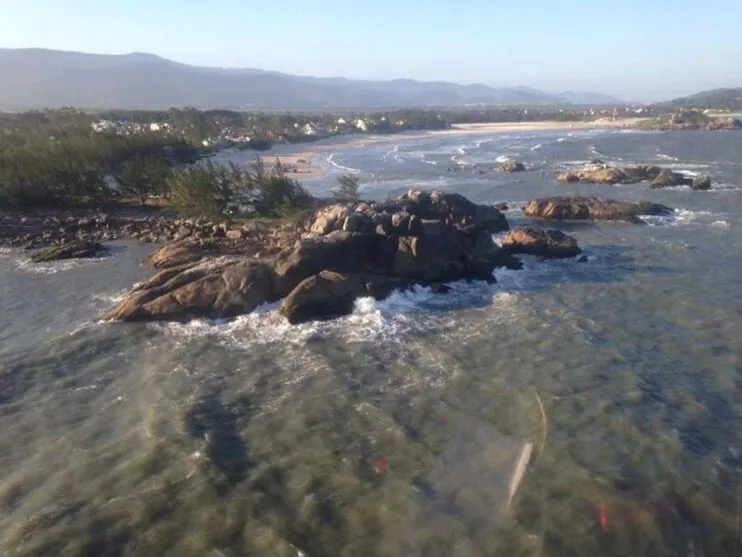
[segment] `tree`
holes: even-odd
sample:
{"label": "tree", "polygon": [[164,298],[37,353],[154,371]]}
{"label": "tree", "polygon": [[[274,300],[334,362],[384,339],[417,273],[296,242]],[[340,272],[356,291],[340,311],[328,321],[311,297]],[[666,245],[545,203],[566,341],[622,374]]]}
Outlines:
{"label": "tree", "polygon": [[359,184],[360,180],[357,175],[349,174],[344,174],[337,178],[338,186],[333,190],[334,196],[337,200],[344,201],[355,201],[359,199]]}
{"label": "tree", "polygon": [[139,155],[124,165],[123,171],[117,177],[124,195],[136,197],[140,202],[144,207],[148,198],[153,195],[165,193],[168,167],[163,157]]}

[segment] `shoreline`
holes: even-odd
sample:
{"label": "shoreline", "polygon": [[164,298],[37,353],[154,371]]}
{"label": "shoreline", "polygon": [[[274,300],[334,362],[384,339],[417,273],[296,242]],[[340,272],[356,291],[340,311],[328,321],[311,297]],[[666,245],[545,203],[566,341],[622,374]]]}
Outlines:
{"label": "shoreline", "polygon": [[288,146],[273,146],[263,157],[267,163],[273,164],[277,160],[291,169],[286,173],[299,178],[322,178],[329,174],[327,169],[317,165],[314,160],[317,156],[345,148],[360,148],[372,145],[420,140],[430,138],[456,136],[473,136],[515,132],[599,129],[616,129],[631,128],[646,118],[629,118],[620,120],[604,119],[574,122],[550,121],[483,123],[454,124],[451,129],[380,135],[336,136],[330,139],[340,140],[330,145],[296,145],[303,150],[283,152]]}

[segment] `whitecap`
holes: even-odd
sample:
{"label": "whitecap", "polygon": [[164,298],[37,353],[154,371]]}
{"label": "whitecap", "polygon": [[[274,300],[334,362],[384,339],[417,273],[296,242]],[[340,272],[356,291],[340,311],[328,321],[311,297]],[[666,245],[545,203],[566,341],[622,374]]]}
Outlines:
{"label": "whitecap", "polygon": [[18,261],[15,266],[17,270],[37,274],[51,275],[72,270],[79,267],[97,263],[104,261],[106,257],[92,258],[72,259],[50,262],[35,263],[29,258],[24,258]]}
{"label": "whitecap", "polygon": [[674,225],[687,224],[698,224],[701,220],[705,220],[713,214],[709,211],[704,211],[700,210],[696,211],[684,209],[675,209],[671,214],[665,215],[642,215],[637,218],[652,226]]}
{"label": "whitecap", "polygon": [[342,165],[338,163],[334,160],[336,153],[333,152],[327,157],[326,161],[332,166],[338,170],[351,173],[357,174],[361,172],[361,170],[356,168],[351,167]]}
{"label": "whitecap", "polygon": [[542,144],[538,144],[530,148],[531,151],[534,151],[542,149]]}
{"label": "whitecap", "polygon": [[657,153],[656,157],[663,160],[678,161],[679,161],[679,159],[675,157],[662,153]]}

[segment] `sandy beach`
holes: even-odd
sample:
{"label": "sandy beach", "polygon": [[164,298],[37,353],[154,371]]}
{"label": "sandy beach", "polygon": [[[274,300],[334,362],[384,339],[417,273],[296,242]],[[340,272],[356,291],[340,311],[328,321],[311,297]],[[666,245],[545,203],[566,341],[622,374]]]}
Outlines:
{"label": "sandy beach", "polygon": [[579,129],[624,128],[634,126],[641,118],[619,120],[605,119],[590,121],[571,122],[551,121],[454,124],[451,129],[413,133],[382,135],[369,135],[349,137],[346,141],[325,145],[318,144],[304,147],[304,151],[285,154],[280,152],[273,153],[273,150],[264,156],[266,162],[273,164],[276,160],[289,169],[288,173],[299,178],[315,178],[323,176],[326,172],[323,168],[314,164],[313,159],[322,154],[350,147],[361,148],[368,145],[418,140],[433,137],[464,135],[487,135],[499,133]]}

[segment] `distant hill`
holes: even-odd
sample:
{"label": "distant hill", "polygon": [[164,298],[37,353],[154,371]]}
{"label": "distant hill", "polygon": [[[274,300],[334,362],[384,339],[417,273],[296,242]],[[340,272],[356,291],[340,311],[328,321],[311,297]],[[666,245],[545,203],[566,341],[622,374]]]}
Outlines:
{"label": "distant hill", "polygon": [[620,105],[625,104],[625,101],[609,95],[589,92],[581,92],[567,91],[559,94],[560,97],[576,105],[588,105],[592,106],[603,105]]}
{"label": "distant hill", "polygon": [[661,105],[676,108],[711,108],[724,109],[734,111],[742,110],[742,88],[722,88],[699,92],[691,96],[674,99],[666,103],[660,103]]}
{"label": "distant hill", "polygon": [[611,98],[588,93],[572,93],[561,96],[523,87],[495,88],[482,85],[462,85],[444,82],[424,82],[412,80],[372,81],[329,78],[303,77],[253,69],[226,69],[190,66],[149,54],[105,55],[38,49],[0,49],[0,111],[72,106],[90,109],[122,108],[137,109],[157,109],[175,106],[192,106],[200,108],[259,109],[371,109],[378,108],[489,105],[523,105],[568,104],[577,98],[582,105],[585,100]]}

